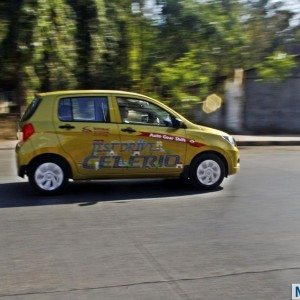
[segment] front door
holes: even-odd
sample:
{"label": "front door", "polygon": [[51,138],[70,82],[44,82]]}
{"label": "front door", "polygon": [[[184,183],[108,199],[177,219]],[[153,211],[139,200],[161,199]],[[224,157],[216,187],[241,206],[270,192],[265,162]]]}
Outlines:
{"label": "front door", "polygon": [[175,126],[176,120],[169,112],[157,105],[149,101],[141,99],[121,97],[116,98],[119,109],[121,121],[120,127],[121,150],[120,154],[123,159],[125,176],[134,177],[137,175],[142,175],[146,177],[174,175],[179,175],[182,171],[183,165],[185,158],[187,145],[186,140],[186,132],[184,128],[179,128]]}
{"label": "front door", "polygon": [[63,149],[73,160],[76,166],[78,173],[85,175],[92,178],[97,178],[106,177],[110,175],[119,175],[124,171],[119,168],[114,168],[114,157],[120,142],[119,137],[119,129],[117,124],[110,123],[111,117],[109,108],[112,103],[107,94],[88,96],[65,97],[58,99],[58,111],[56,125],[56,131],[59,137],[60,142]]}

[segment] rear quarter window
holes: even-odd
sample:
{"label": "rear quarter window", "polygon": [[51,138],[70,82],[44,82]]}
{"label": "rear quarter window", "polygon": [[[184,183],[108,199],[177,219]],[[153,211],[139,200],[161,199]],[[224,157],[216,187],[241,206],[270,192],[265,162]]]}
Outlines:
{"label": "rear quarter window", "polygon": [[30,104],[29,104],[22,117],[21,118],[21,122],[23,122],[29,120],[33,115],[36,111],[38,107],[41,102],[41,98],[34,98]]}

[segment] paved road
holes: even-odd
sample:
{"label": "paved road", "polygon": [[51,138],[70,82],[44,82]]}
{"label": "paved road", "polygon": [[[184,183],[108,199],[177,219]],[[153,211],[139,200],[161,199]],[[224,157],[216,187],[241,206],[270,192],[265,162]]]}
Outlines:
{"label": "paved road", "polygon": [[161,181],[157,180],[139,181],[72,183],[66,194],[50,198],[35,195],[24,180],[16,178],[14,172],[13,151],[0,149],[0,299],[35,300],[80,299],[201,299],[210,300],[223,299],[227,300],[244,299],[291,299],[291,283],[300,283],[300,180],[300,147],[282,147],[258,147],[242,149],[242,169],[238,175],[225,181],[222,188],[210,193],[201,193],[179,185],[176,181]]}

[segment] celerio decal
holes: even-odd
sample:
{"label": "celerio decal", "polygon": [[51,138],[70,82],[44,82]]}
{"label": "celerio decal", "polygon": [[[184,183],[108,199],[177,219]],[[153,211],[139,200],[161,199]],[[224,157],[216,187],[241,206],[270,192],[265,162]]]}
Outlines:
{"label": "celerio decal", "polygon": [[187,139],[187,138],[170,135],[157,133],[141,132],[140,131],[140,136],[152,138],[165,140],[167,141],[171,141],[183,143],[186,143],[194,147],[201,147],[205,145],[200,143],[192,139]]}
{"label": "celerio decal", "polygon": [[[163,144],[161,141],[153,142],[148,142],[142,139],[135,142],[130,141],[126,142],[112,141],[114,142],[106,142],[102,140],[97,140],[93,141],[91,154],[84,158],[81,166],[85,169],[93,169],[100,170],[104,168],[146,168],[144,169],[153,168],[182,168],[183,166],[179,155],[167,154],[167,151],[163,148]],[[127,161],[124,160],[123,155],[127,152],[131,153]],[[144,150],[152,155],[143,155]]]}

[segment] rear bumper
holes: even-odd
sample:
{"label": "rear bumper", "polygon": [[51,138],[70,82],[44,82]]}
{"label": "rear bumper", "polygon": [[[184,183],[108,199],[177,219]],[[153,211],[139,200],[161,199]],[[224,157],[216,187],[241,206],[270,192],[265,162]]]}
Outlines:
{"label": "rear bumper", "polygon": [[26,173],[26,165],[23,165],[25,164],[21,162],[22,158],[21,151],[21,145],[19,142],[16,146],[15,151],[15,160],[17,171],[18,176],[24,178],[24,177]]}
{"label": "rear bumper", "polygon": [[19,167],[18,168],[18,176],[24,178],[24,177],[26,173],[26,166],[21,166]]}

